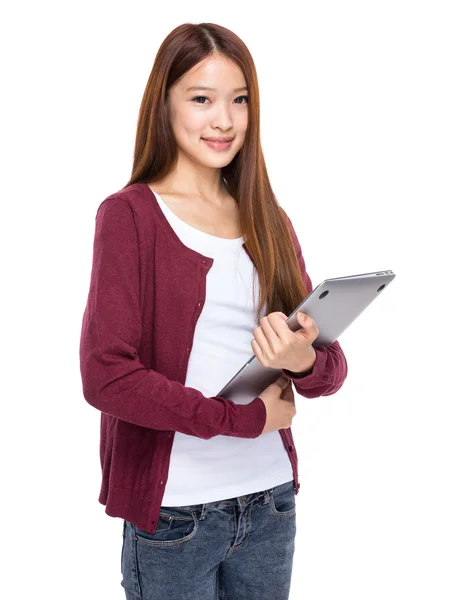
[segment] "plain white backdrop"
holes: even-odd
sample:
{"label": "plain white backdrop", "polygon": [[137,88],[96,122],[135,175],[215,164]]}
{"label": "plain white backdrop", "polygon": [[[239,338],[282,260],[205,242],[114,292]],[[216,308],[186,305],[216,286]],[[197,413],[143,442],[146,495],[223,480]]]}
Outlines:
{"label": "plain white backdrop", "polygon": [[300,460],[296,547],[291,600],[450,600],[471,599],[470,368],[470,250],[471,68],[470,20],[467,2],[371,1],[290,2],[283,4],[244,2],[96,2],[25,2],[1,11],[2,94],[1,98],[2,392],[2,598],[124,600],[120,569],[122,520],[107,516],[98,500],[101,477],[99,457],[99,413],[83,399],[79,366],[79,338],[89,283],[96,209],[105,197],[122,188],[130,177],[138,109],[157,50],[166,35],[181,22],[214,22],[230,28],[244,40],[254,57],[260,84],[262,143],[272,187],[295,225],[313,286],[326,278],[392,268],[397,279],[339,339],[348,361],[349,373],[342,389],[333,396],[309,400],[297,395],[293,431]]}

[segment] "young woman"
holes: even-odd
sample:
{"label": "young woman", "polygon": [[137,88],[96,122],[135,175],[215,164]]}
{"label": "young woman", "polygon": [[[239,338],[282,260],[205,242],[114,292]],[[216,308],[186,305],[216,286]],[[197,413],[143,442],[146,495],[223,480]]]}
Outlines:
{"label": "young woman", "polygon": [[[337,340],[330,348],[312,346],[319,332],[314,321],[297,313],[301,328],[292,333],[285,319],[313,288],[293,225],[271,189],[260,143],[259,94],[255,66],[247,47],[234,33],[216,24],[183,24],[170,33],[159,49],[144,93],[138,121],[132,177],[123,188],[104,199],[97,209],[90,289],[82,325],[80,364],[85,400],[101,411],[100,456],[103,476],[99,499],[108,515],[123,518],[122,581],[127,600],[288,599],[296,535],[296,495],[299,490],[296,451],[290,425],[296,412],[291,384],[306,399],[333,394],[344,384],[348,364]],[[265,367],[282,370],[283,376],[248,403],[239,403],[215,395],[253,353]]]}

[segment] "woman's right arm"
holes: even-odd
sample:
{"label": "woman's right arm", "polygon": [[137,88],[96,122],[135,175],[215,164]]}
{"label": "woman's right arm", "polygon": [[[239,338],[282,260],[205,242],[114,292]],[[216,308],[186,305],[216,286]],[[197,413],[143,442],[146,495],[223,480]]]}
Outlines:
{"label": "woman's right arm", "polygon": [[143,427],[160,430],[175,431],[206,439],[219,435],[256,439],[262,433],[266,420],[266,409],[263,400],[257,396],[250,404],[242,405],[220,397],[206,397],[199,390],[185,386],[143,365],[138,356],[142,330],[139,302],[139,244],[132,206],[124,199],[115,197],[103,201],[97,210],[89,293],[83,317],[80,344],[80,367],[84,397],[87,402],[102,412]]}

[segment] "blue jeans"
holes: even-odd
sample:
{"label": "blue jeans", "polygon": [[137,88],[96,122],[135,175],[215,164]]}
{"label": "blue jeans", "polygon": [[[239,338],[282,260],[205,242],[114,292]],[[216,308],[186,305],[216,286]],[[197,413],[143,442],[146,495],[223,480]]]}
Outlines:
{"label": "blue jeans", "polygon": [[124,520],[121,568],[123,577],[121,583],[124,588],[127,600],[288,600],[291,580],[296,530],[296,502],[293,480],[273,488],[244,496],[203,504],[178,507],[162,507],[155,534],[138,529],[133,523]]}

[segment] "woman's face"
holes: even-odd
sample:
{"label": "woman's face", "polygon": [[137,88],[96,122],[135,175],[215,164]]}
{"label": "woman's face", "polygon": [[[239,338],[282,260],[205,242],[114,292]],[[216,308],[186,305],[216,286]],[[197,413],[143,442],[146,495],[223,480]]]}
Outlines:
{"label": "woman's face", "polygon": [[[239,67],[233,62],[223,57],[213,56],[197,64],[178,81],[169,91],[171,121],[175,137],[180,150],[191,160],[205,166],[220,168],[230,163],[243,144],[248,123],[248,92],[244,75]],[[214,150],[201,138],[226,137],[234,139],[227,149]],[[203,87],[215,88],[213,90],[201,89]],[[197,89],[187,89],[192,87]]]}

